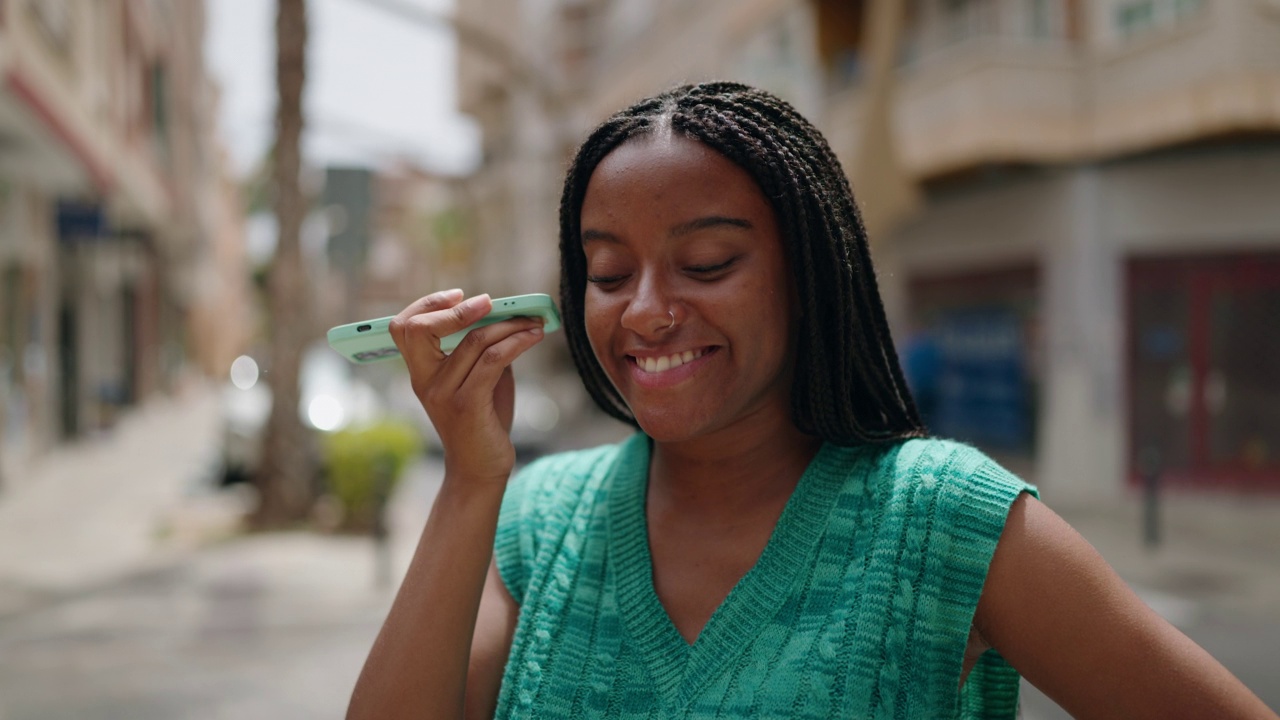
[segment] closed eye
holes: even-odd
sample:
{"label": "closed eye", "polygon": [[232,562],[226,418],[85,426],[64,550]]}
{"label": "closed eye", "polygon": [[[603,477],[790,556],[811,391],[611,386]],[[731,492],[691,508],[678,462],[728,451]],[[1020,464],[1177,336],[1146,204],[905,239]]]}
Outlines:
{"label": "closed eye", "polygon": [[590,283],[600,285],[604,285],[615,284],[625,279],[627,275],[598,276],[600,275],[588,275],[586,280]]}
{"label": "closed eye", "polygon": [[740,258],[734,257],[722,263],[711,265],[705,265],[687,266],[685,271],[698,275],[711,275],[727,269],[735,263]]}

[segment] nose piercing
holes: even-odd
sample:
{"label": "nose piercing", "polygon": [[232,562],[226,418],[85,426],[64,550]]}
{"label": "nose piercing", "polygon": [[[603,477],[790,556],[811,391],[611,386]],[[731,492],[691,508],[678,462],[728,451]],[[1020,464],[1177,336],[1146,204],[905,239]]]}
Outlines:
{"label": "nose piercing", "polygon": [[675,324],[675,319],[674,312],[669,310],[669,314],[671,321],[669,325],[666,329],[672,329]]}

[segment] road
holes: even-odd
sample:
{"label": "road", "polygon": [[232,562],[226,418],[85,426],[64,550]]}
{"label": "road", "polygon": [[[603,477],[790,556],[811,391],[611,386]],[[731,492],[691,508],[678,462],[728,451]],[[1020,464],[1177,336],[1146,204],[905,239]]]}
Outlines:
{"label": "road", "polygon": [[[82,595],[0,620],[0,717],[4,720],[118,719],[129,720],[252,718],[341,718],[361,664],[389,606],[389,591],[374,588],[372,547],[366,539],[297,536],[248,538],[203,551],[174,566],[120,579]],[[346,586],[332,579],[345,576]]]}

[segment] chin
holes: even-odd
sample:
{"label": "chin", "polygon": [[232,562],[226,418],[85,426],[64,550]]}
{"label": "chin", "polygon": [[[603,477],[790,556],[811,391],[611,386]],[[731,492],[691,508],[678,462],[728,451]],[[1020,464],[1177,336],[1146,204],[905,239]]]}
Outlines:
{"label": "chin", "polygon": [[681,412],[673,409],[665,412],[647,412],[634,415],[637,422],[644,433],[656,442],[678,442],[698,437],[708,432],[709,424],[704,418],[694,418],[687,412]]}

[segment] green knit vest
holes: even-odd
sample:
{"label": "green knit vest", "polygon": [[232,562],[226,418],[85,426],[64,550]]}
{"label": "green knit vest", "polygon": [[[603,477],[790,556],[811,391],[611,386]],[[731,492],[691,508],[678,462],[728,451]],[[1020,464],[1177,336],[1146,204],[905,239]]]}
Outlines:
{"label": "green knit vest", "polygon": [[644,508],[650,448],[647,437],[639,434],[619,445],[551,456],[529,466],[513,481],[504,500],[495,543],[495,562],[521,610],[500,692],[497,718],[1012,718],[1016,715],[1019,675],[993,651],[985,653],[959,690],[962,662],[977,601],[1010,506],[1019,493],[1036,491],[972,448],[943,440],[914,440],[888,446],[841,447],[826,443],[808,466],[755,566],[741,579],[690,646],[675,629],[654,591]]}

